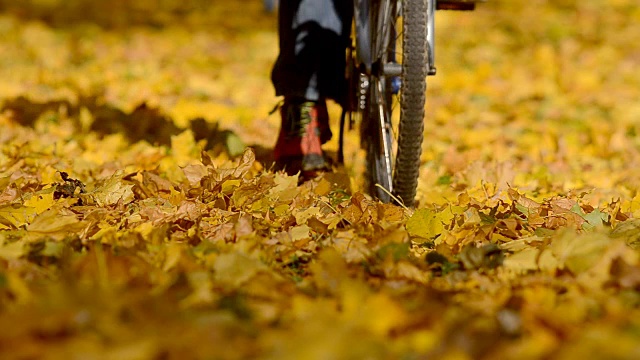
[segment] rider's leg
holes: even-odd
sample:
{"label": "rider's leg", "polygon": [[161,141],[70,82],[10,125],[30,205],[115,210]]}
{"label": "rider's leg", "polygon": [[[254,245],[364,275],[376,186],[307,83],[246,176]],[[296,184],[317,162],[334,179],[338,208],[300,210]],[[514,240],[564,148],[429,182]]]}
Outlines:
{"label": "rider's leg", "polygon": [[342,103],[346,97],[345,66],[345,51],[349,41],[353,7],[351,1],[341,0],[281,0],[279,11],[279,19],[280,53],[272,72],[272,79],[277,95],[285,97],[285,104],[281,110],[282,118],[282,125],[274,153],[277,164],[291,172],[299,170],[310,172],[328,169],[320,145],[331,138],[325,102],[326,97]]}

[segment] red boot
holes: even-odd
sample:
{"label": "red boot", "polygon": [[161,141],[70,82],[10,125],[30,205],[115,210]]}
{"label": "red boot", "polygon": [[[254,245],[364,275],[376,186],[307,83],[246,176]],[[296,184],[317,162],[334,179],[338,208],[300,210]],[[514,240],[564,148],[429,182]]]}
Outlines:
{"label": "red boot", "polygon": [[274,156],[276,164],[276,170],[285,170],[290,176],[299,172],[305,178],[315,177],[319,172],[331,170],[325,157],[321,145],[327,142],[332,136],[328,120],[328,112],[324,101],[315,102],[296,99],[286,99],[280,110],[282,119],[280,131],[274,150]]}

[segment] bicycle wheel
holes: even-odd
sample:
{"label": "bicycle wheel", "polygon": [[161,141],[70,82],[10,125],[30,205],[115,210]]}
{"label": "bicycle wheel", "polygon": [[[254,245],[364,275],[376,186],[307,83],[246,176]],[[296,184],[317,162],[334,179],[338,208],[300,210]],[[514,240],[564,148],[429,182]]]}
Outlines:
{"label": "bicycle wheel", "polygon": [[415,197],[422,149],[427,68],[428,61],[427,40],[427,5],[425,0],[384,0],[374,3],[370,13],[373,62],[370,70],[367,103],[361,130],[364,148],[367,152],[367,169],[370,181],[370,192],[381,200],[387,202],[391,200],[389,193],[393,194],[407,205],[412,207]]}

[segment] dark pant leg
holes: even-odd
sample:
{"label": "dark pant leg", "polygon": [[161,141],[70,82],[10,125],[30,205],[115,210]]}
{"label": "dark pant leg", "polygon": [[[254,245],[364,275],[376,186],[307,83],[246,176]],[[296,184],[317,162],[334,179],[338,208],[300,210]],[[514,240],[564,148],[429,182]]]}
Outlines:
{"label": "dark pant leg", "polygon": [[345,68],[345,51],[349,41],[353,8],[352,0],[280,0],[279,11],[279,38],[280,52],[272,72],[272,79],[277,96],[297,97],[313,100],[330,98],[340,103],[344,102],[346,93]]}

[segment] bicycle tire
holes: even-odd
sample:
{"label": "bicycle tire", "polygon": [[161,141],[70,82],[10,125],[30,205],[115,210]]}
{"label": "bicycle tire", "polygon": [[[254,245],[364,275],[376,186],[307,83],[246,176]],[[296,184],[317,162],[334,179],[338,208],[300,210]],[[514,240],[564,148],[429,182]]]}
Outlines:
{"label": "bicycle tire", "polygon": [[[374,7],[371,19],[372,23],[371,30],[386,35],[372,34],[373,55],[379,58],[378,64],[395,61],[396,47],[394,32],[402,33],[401,53],[402,57],[400,77],[402,86],[399,99],[400,114],[398,127],[397,148],[394,158],[393,139],[391,85],[389,79],[380,69],[373,71],[370,77],[365,119],[362,124],[361,135],[363,146],[367,153],[367,165],[370,193],[385,203],[393,200],[390,193],[409,206],[413,206],[416,193],[422,149],[424,122],[424,112],[428,56],[427,47],[427,3],[423,0],[402,0],[401,14],[397,13],[397,2],[393,4],[391,25],[396,25],[395,18],[402,16],[402,30],[396,29],[388,33],[377,30],[389,25],[380,23],[379,7]],[[375,50],[382,48],[386,50],[381,54]]]}
{"label": "bicycle tire", "polygon": [[400,117],[397,154],[395,162],[393,181],[394,194],[408,205],[412,206],[415,200],[422,150],[425,110],[427,66],[429,62],[427,35],[427,20],[428,12],[426,0],[403,0],[403,40],[402,87],[400,103]]}

